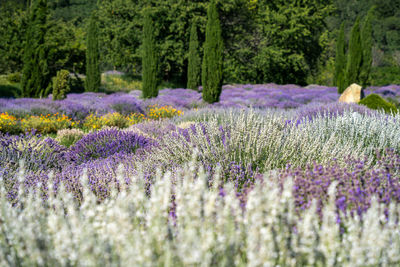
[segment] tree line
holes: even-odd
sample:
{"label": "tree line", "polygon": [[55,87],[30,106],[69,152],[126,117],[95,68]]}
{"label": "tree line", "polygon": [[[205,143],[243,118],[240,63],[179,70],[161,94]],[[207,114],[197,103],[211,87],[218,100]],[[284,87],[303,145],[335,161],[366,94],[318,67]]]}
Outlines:
{"label": "tree line", "polygon": [[[371,54],[373,67],[381,66],[396,67],[395,56],[399,49],[400,43],[397,39],[395,18],[400,12],[399,0],[372,1],[363,1],[364,5],[358,5],[356,0],[308,0],[300,1],[278,0],[219,0],[215,2],[221,32],[222,56],[221,71],[221,83],[257,83],[274,82],[279,84],[292,83],[303,85],[310,83],[337,84],[337,51],[336,47],[340,31],[339,22],[343,22],[344,41],[351,42],[350,30],[354,25],[357,17],[364,19],[372,6],[376,7],[371,15],[372,47]],[[64,69],[74,73],[86,73],[89,48],[88,38],[92,13],[96,16],[99,53],[98,62],[100,70],[117,69],[142,77],[144,82],[146,65],[142,55],[146,53],[145,36],[145,19],[150,7],[154,49],[148,49],[157,58],[156,71],[158,79],[171,82],[181,87],[195,88],[197,84],[204,83],[204,71],[202,76],[196,67],[203,66],[207,60],[213,60],[213,56],[207,56],[206,45],[207,11],[212,1],[198,0],[194,1],[176,0],[155,1],[151,0],[104,0],[100,1],[62,0],[47,0],[46,33],[43,38],[47,53],[47,69],[41,71],[48,74],[47,83],[57,76],[57,72]],[[30,15],[35,0],[28,1],[20,0],[20,5],[7,6],[6,0],[0,9],[3,18],[0,22],[0,33],[5,37],[0,42],[0,73],[22,72],[24,68],[24,54],[29,42]],[[383,15],[393,19],[384,23],[376,23]],[[46,95],[49,91],[45,89],[41,94]],[[388,33],[382,38],[384,30]],[[349,65],[347,61],[343,70]]]}

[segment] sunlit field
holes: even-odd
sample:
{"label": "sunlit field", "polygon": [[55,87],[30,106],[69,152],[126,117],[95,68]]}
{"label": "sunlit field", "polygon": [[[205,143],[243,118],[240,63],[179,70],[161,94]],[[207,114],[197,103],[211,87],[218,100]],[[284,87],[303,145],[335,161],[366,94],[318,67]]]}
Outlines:
{"label": "sunlit field", "polygon": [[[292,85],[280,86],[269,84],[225,86],[219,103],[211,105],[202,101],[200,93],[192,90],[174,89],[161,90],[157,98],[142,100],[137,91],[107,95],[99,93],[69,94],[65,100],[37,99],[1,99],[0,104],[0,158],[0,265],[21,266],[304,266],[394,266],[400,265],[400,234],[398,225],[400,213],[400,127],[398,114],[389,114],[360,105],[337,103],[336,88],[317,86],[301,87]],[[374,92],[395,99],[400,92],[398,85],[367,89],[367,94]]]}

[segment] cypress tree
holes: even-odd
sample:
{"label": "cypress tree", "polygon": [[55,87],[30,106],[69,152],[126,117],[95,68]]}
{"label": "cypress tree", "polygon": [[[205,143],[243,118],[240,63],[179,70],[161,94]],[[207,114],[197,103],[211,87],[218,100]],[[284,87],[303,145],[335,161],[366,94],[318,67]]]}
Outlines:
{"label": "cypress tree", "polygon": [[45,39],[47,28],[47,0],[36,0],[31,4],[26,37],[26,42],[23,59],[22,79],[21,80],[21,93],[23,97],[44,97],[50,87],[51,79],[47,61],[48,49],[45,44]]}
{"label": "cypress tree", "polygon": [[222,70],[223,48],[223,42],[221,34],[221,28],[218,11],[216,5],[215,0],[212,0],[208,7],[207,16],[206,35],[204,47],[204,51],[202,71],[202,75],[203,91],[202,95],[204,100],[209,103],[218,102],[222,89],[223,74]]}
{"label": "cypress tree", "polygon": [[98,34],[98,29],[97,20],[95,14],[93,13],[90,19],[88,27],[87,39],[86,62],[86,74],[85,87],[86,91],[96,92],[99,90],[101,83],[101,76],[99,63],[100,59],[99,49]]}
{"label": "cypress tree", "polygon": [[342,23],[340,29],[339,34],[336,45],[335,69],[335,75],[334,82],[338,89],[338,93],[341,94],[345,90],[344,77],[346,65],[346,53],[345,40],[344,27],[344,23]]}
{"label": "cypress tree", "polygon": [[373,14],[373,9],[370,9],[368,13],[362,28],[361,35],[362,44],[363,56],[360,75],[360,81],[362,86],[365,87],[368,85],[368,82],[371,70],[372,62],[372,27],[371,22]]}
{"label": "cypress tree", "polygon": [[188,65],[188,69],[187,88],[197,90],[200,83],[200,75],[201,69],[200,65],[201,63],[201,59],[199,53],[199,45],[197,31],[197,27],[195,23],[193,21],[191,28],[190,37],[189,50]]}
{"label": "cypress tree", "polygon": [[347,63],[346,72],[345,87],[351,84],[359,81],[360,74],[363,54],[361,42],[360,29],[360,20],[358,16],[352,29],[349,44]]}
{"label": "cypress tree", "polygon": [[150,10],[149,9],[145,11],[144,26],[143,25],[142,57],[142,67],[143,71],[142,76],[142,98],[148,98],[157,97],[158,93],[158,59],[156,43],[154,30],[153,23]]}

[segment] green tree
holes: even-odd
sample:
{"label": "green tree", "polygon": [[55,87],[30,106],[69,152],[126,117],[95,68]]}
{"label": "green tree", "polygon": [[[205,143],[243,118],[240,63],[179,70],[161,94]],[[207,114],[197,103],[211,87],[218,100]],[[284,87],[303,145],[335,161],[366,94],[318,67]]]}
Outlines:
{"label": "green tree", "polygon": [[340,28],[338,37],[336,45],[335,68],[335,76],[334,80],[335,84],[338,88],[338,93],[341,94],[345,89],[345,81],[344,83],[345,76],[344,78],[346,67],[346,47],[345,40],[344,27],[344,23],[342,23]]}
{"label": "green tree", "polygon": [[99,13],[100,34],[100,44],[102,55],[102,64],[108,67],[127,71],[139,75],[141,71],[141,60],[140,47],[142,39],[142,34],[143,18],[141,12],[142,6],[138,0],[104,0],[99,2],[98,15]]}
{"label": "green tree", "polygon": [[86,74],[85,87],[86,91],[90,91],[97,92],[101,84],[101,76],[99,63],[100,59],[99,49],[98,34],[98,30],[97,19],[94,13],[93,13],[90,19],[88,28],[87,39],[86,65]]}
{"label": "green tree", "polygon": [[191,27],[190,40],[189,48],[188,65],[188,77],[187,88],[197,90],[200,83],[201,61],[201,59],[199,53],[199,45],[197,31],[197,26],[195,22],[193,22]]}
{"label": "green tree", "polygon": [[158,87],[157,89],[159,79],[158,74],[158,59],[156,42],[152,16],[150,9],[149,7],[145,13],[144,23],[143,30],[143,43],[142,66],[143,70],[142,77],[142,98],[148,98],[157,97],[158,93]]}
{"label": "green tree", "polygon": [[[332,11],[332,6],[329,1],[324,1],[306,0],[302,1],[282,0],[280,1],[258,1],[257,12],[255,16],[255,29],[248,38],[242,40],[245,53],[244,53],[241,61],[232,64],[236,66],[244,65],[249,69],[253,70],[246,75],[250,75],[246,80],[257,83],[274,82],[279,84],[292,83],[305,85],[308,76],[318,68],[318,60],[324,50],[325,43],[320,41],[326,30],[325,19]],[[245,48],[247,46],[253,49]]]}
{"label": "green tree", "polygon": [[223,74],[222,66],[223,54],[223,42],[221,34],[221,28],[218,10],[216,5],[215,0],[212,0],[208,8],[207,15],[206,36],[204,46],[204,53],[202,71],[202,78],[203,90],[202,95],[204,100],[209,103],[218,102],[222,90]]}
{"label": "green tree", "polygon": [[27,23],[27,12],[23,11],[21,7],[11,7],[6,3],[4,7],[0,6],[0,37],[0,73],[5,73],[20,72],[23,66],[23,62],[24,44],[26,35]]}
{"label": "green tree", "polygon": [[352,29],[349,44],[347,60],[345,86],[351,85],[350,84],[359,82],[360,73],[361,71],[361,67],[363,56],[363,51],[361,42],[360,27],[360,20],[358,16]]}
{"label": "green tree", "polygon": [[371,23],[373,16],[373,9],[371,9],[368,13],[365,19],[361,32],[362,48],[363,52],[363,56],[360,75],[360,81],[362,86],[365,87],[368,85],[370,73],[371,72],[372,60],[372,48],[373,44],[372,37],[372,27]]}
{"label": "green tree", "polygon": [[29,16],[28,28],[26,35],[26,42],[23,60],[24,64],[22,72],[21,88],[22,96],[25,97],[43,97],[47,95],[51,87],[49,85],[51,81],[49,70],[47,57],[48,53],[48,49],[45,43],[45,39],[47,28],[47,0],[35,0],[32,4]]}

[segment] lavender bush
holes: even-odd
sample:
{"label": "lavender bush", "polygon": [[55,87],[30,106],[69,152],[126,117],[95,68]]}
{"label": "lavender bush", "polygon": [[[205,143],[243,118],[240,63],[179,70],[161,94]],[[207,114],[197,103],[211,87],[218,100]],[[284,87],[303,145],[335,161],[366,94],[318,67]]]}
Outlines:
{"label": "lavender bush", "polygon": [[[364,160],[348,159],[348,167],[341,167],[335,162],[325,166],[315,163],[306,167],[305,169],[287,167],[280,175],[280,179],[284,180],[293,178],[294,186],[294,195],[296,207],[303,210],[309,208],[316,201],[317,205],[317,209],[320,214],[323,206],[328,200],[328,189],[332,183],[336,183],[336,204],[337,208],[343,215],[352,216],[361,216],[367,211],[371,204],[373,197],[380,203],[385,204],[388,209],[389,203],[400,203],[400,156],[389,149],[385,156],[377,155],[378,160],[376,164],[373,168],[366,166]],[[340,219],[338,215],[338,223]]]}
{"label": "lavender bush", "polygon": [[108,128],[110,129],[101,130],[97,132],[93,132],[86,135],[71,147],[66,155],[67,159],[77,164],[83,163],[95,159],[108,157],[118,153],[123,154],[128,154],[133,153],[138,149],[151,145],[151,141],[148,139],[132,132],[122,131],[116,128]]}
{"label": "lavender bush", "polygon": [[[186,110],[183,116],[160,121],[141,122],[123,130],[112,128],[86,133],[76,130],[61,131],[56,139],[64,144],[77,142],[68,148],[51,139],[34,135],[0,136],[0,265],[19,266],[53,265],[125,266],[263,266],[398,266],[400,243],[399,221],[400,217],[400,134],[399,115],[388,115],[356,105],[338,104],[336,88],[316,86],[301,87],[293,85],[280,86],[269,84],[224,86],[220,104],[204,105],[199,92],[180,89],[162,89],[157,99],[141,100],[137,92],[109,95],[97,93],[71,94],[64,100],[52,102],[48,99],[34,100],[30,99],[0,100],[0,110],[22,117],[34,113],[64,113],[79,121],[90,114],[98,116],[119,112],[123,114],[144,113],[149,105],[169,105]],[[368,88],[366,94],[374,91],[397,99],[400,87]]]}
{"label": "lavender bush", "polygon": [[317,214],[315,201],[308,210],[297,212],[292,192],[293,182],[287,179],[283,187],[274,176],[265,176],[262,182],[257,182],[249,194],[245,210],[241,205],[233,185],[229,182],[222,188],[207,183],[207,175],[194,164],[183,165],[178,175],[173,178],[168,174],[156,176],[149,195],[142,176],[134,176],[128,190],[123,186],[111,190],[109,200],[98,203],[95,195],[90,192],[90,181],[86,174],[81,177],[83,202],[78,207],[72,196],[61,185],[55,195],[50,182],[47,205],[43,205],[39,190],[34,197],[22,194],[18,203],[13,207],[4,197],[4,187],[0,187],[0,216],[2,220],[0,227],[0,264],[5,266],[50,264],[59,266],[76,265],[102,266],[107,265],[134,266],[157,265],[181,266],[194,265],[211,266],[227,264],[231,266],[295,266],[299,264],[303,266],[378,266],[395,266],[399,265],[400,234],[398,227],[400,211],[399,206],[392,202],[387,210],[372,197],[370,209],[363,216],[345,217],[338,225],[336,205],[336,182],[328,188],[328,202],[324,205],[321,219]]}

